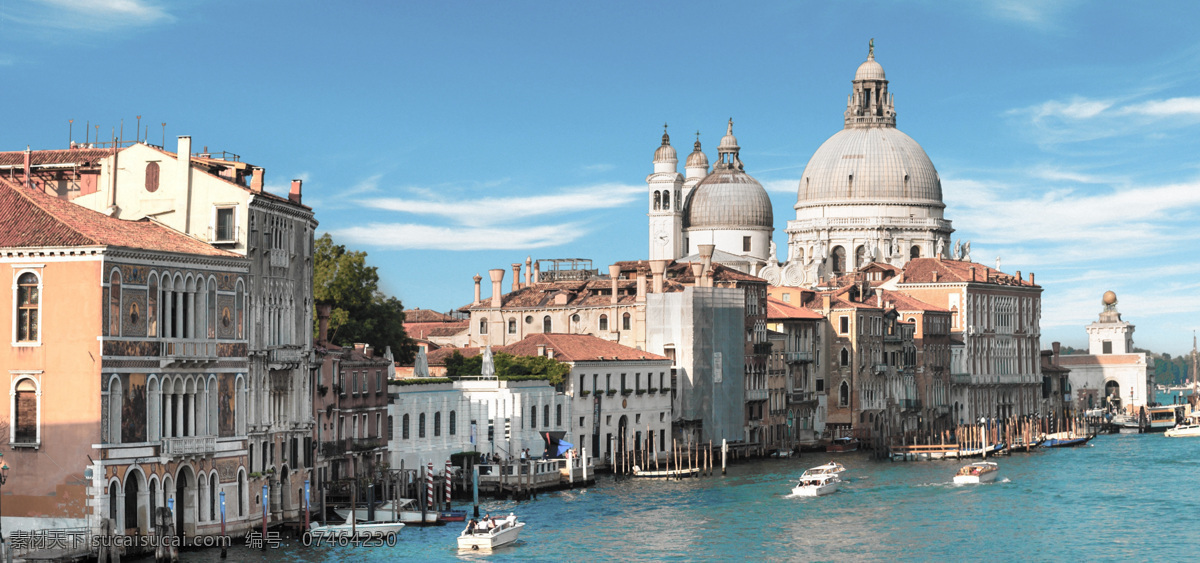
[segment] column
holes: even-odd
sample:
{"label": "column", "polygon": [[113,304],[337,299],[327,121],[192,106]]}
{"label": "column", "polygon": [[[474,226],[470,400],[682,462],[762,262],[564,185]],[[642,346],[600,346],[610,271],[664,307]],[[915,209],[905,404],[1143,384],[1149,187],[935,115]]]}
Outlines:
{"label": "column", "polygon": [[183,414],[184,406],[181,394],[177,393],[172,396],[173,402],[173,407],[175,422],[175,426],[173,436],[178,437],[183,436]]}
{"label": "column", "polygon": [[162,393],[161,398],[164,409],[162,420],[162,438],[168,438],[172,437],[173,427],[173,394]]}

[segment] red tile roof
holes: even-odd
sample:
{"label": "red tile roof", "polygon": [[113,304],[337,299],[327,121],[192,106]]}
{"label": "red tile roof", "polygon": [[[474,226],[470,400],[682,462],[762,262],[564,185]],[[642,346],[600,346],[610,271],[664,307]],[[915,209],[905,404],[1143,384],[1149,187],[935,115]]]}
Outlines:
{"label": "red tile roof", "polygon": [[[460,354],[465,358],[477,356],[483,352],[483,348],[477,347],[466,347],[460,348],[447,347],[427,352],[427,363],[431,366],[444,366],[446,359],[450,357],[456,352]],[[493,352],[497,351],[494,348]]]}
{"label": "red tile roof", "polygon": [[547,349],[552,349],[554,358],[558,360],[571,362],[609,360],[669,360],[666,357],[636,349],[590,335],[544,333],[531,335],[520,341],[494,350],[512,355],[533,356],[538,355],[538,345],[543,346]]}
{"label": "red tile roof", "polygon": [[817,312],[806,307],[797,307],[785,302],[776,299],[772,297],[768,297],[767,303],[768,307],[768,312],[767,316],[768,320],[796,319],[813,320],[819,320],[824,319],[824,316]]}
{"label": "red tile roof", "polygon": [[405,323],[435,323],[456,322],[460,320],[448,315],[434,311],[417,308],[405,310]]}
{"label": "red tile roof", "polygon": [[[99,161],[113,154],[113,149],[80,149],[58,150],[38,150],[30,151],[31,165],[36,166],[51,164],[64,164],[87,165],[95,164]],[[24,151],[1,151],[0,156],[0,166],[9,166],[24,167]]]}
{"label": "red tile roof", "polygon": [[469,321],[464,320],[451,323],[439,322],[427,322],[409,323],[406,318],[404,325],[405,330],[410,337],[417,338],[426,339],[432,336],[451,336],[459,333],[468,328]]}
{"label": "red tile roof", "polygon": [[[937,283],[955,283],[970,282],[1031,287],[1041,287],[1028,281],[978,263],[934,258],[918,258],[909,261],[903,270],[901,283],[934,283],[934,272],[937,272]],[[974,278],[972,278],[971,268],[974,268]]]}
{"label": "red tile roof", "polygon": [[23,188],[0,179],[0,247],[34,247],[109,246],[216,256],[241,257],[237,254],[220,249],[146,219],[135,221],[117,219],[46,194],[39,190]]}
{"label": "red tile roof", "polygon": [[944,308],[933,305],[901,292],[887,290],[875,289],[875,291],[880,293],[885,304],[889,302],[894,309],[901,311],[909,311],[942,312],[949,313],[949,310]]}

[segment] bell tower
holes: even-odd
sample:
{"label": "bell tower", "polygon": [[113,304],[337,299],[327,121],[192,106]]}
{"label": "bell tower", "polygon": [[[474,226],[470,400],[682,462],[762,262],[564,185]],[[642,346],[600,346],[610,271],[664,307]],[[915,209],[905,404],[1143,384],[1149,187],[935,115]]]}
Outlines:
{"label": "bell tower", "polygon": [[654,260],[662,259],[673,260],[682,255],[682,213],[683,203],[680,199],[684,177],[678,172],[678,160],[676,150],[671,146],[666,123],[661,144],[655,152],[653,163],[653,172],[646,179],[648,187],[649,245],[649,259]]}

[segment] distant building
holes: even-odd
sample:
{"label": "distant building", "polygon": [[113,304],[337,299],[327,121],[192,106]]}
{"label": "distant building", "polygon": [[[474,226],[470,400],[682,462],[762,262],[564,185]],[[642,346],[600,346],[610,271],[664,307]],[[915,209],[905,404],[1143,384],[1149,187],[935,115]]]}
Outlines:
{"label": "distant building", "polygon": [[1063,420],[1075,414],[1069,374],[1071,370],[1061,365],[1060,346],[1059,342],[1053,342],[1051,350],[1041,350],[1041,368],[1043,376],[1043,387],[1042,392],[1043,406],[1039,413],[1057,420]]}
{"label": "distant building", "polygon": [[785,422],[783,426],[773,425],[773,433],[784,432],[782,442],[789,447],[814,444],[824,431],[827,410],[824,375],[820,370],[820,343],[825,339],[826,319],[817,311],[768,297],[768,327],[771,332],[772,347],[769,374],[780,373],[784,374],[782,406],[771,408],[785,411]]}
{"label": "distant building", "polygon": [[1153,359],[1143,352],[1134,352],[1133,337],[1134,325],[1122,319],[1118,311],[1116,294],[1108,290],[1102,298],[1103,309],[1097,320],[1086,327],[1089,338],[1089,353],[1058,356],[1058,364],[1070,370],[1070,387],[1074,395],[1074,408],[1080,411],[1095,408],[1105,408],[1138,416],[1143,407],[1155,402],[1154,390],[1155,386]]}

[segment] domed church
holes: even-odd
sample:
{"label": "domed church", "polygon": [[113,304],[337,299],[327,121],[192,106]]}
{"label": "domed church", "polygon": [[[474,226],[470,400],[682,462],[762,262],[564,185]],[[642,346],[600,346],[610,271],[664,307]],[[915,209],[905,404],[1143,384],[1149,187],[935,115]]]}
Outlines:
{"label": "domed church", "polygon": [[649,192],[650,259],[699,261],[699,245],[715,244],[714,261],[751,274],[757,274],[774,254],[772,238],[774,217],[770,199],[761,184],[746,172],[740,157],[740,147],[733,133],[733,120],[729,119],[726,133],[717,148],[718,158],[710,174],[708,159],[702,151],[698,135],[692,152],[685,161],[685,175],[677,172],[678,158],[665,130],[653,160],[654,172],[647,177]]}
{"label": "domed church", "polygon": [[910,259],[925,257],[950,257],[951,222],[945,219],[940,178],[930,158],[916,141],[896,128],[896,111],[883,67],[876,61],[872,39],[867,58],[856,71],[844,116],[844,128],[819,146],[804,169],[798,189],[795,220],[787,223],[789,251],[782,266],[769,265],[759,275],[773,285],[812,286],[824,278],[852,271],[875,261],[902,268]]}

